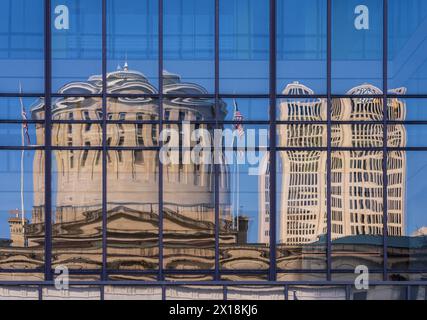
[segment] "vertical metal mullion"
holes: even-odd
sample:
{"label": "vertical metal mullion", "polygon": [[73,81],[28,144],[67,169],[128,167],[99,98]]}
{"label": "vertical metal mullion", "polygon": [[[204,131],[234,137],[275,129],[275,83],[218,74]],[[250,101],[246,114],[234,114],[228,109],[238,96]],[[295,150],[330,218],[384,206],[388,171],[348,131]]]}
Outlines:
{"label": "vertical metal mullion", "polygon": [[43,288],[40,284],[38,287],[38,300],[41,300],[39,301],[43,300]]}
{"label": "vertical metal mullion", "polygon": [[346,300],[351,300],[351,286],[347,285],[345,287],[345,292]]}
{"label": "vertical metal mullion", "polygon": [[51,99],[52,83],[51,79],[52,75],[51,34],[51,0],[45,0],[44,4],[45,6],[45,16],[44,33],[45,37],[44,42],[44,62],[45,90],[44,94],[45,102],[45,152],[44,156],[45,176],[45,242],[44,250],[45,250],[44,256],[45,262],[45,280],[48,281],[52,280],[52,269],[51,265],[52,249],[52,231],[51,220],[52,216],[51,187],[51,168],[52,162],[51,158],[52,154],[51,135],[51,107],[52,97]]}
{"label": "vertical metal mullion", "polygon": [[411,287],[412,289],[411,285],[407,285],[409,286],[406,286],[405,299],[408,300],[412,300],[411,293]]}
{"label": "vertical metal mullion", "polygon": [[108,220],[107,213],[108,215],[107,206],[107,146],[107,73],[107,21],[107,7],[107,0],[102,0],[102,150],[102,221],[102,280],[105,281],[108,279],[107,268],[107,230]]}
{"label": "vertical metal mullion", "polygon": [[[163,61],[163,0],[158,0],[158,70],[159,92],[159,134],[163,129]],[[163,266],[163,168],[162,163],[160,160],[160,151],[163,145],[162,139],[158,139],[159,141],[158,165],[158,183],[159,181],[158,190],[158,202],[159,236],[159,266],[158,281],[164,281]]]}
{"label": "vertical metal mullion", "polygon": [[270,21],[269,32],[269,44],[270,54],[269,58],[270,62],[269,73],[269,79],[270,129],[270,151],[269,155],[270,163],[270,187],[269,185],[270,192],[269,196],[270,204],[270,252],[269,281],[275,281],[277,276],[276,273],[276,0],[270,0],[270,8],[269,17]]}
{"label": "vertical metal mullion", "polygon": [[332,256],[331,213],[331,190],[332,186],[331,177],[332,146],[331,144],[332,132],[331,128],[332,124],[331,114],[332,110],[332,78],[331,80],[332,65],[332,0],[327,0],[327,153],[326,176],[327,191],[326,206],[327,234],[327,246],[326,250],[327,270],[327,280],[331,281]]}
{"label": "vertical metal mullion", "polygon": [[161,299],[162,301],[166,301],[166,286],[164,285],[162,285],[161,290]]}
{"label": "vertical metal mullion", "polygon": [[[220,252],[219,248],[220,244],[220,227],[219,192],[220,192],[219,185],[219,179],[220,169],[218,161],[217,154],[216,150],[214,150],[214,165],[213,163],[214,171],[215,207],[215,271],[214,280],[219,282],[220,278]],[[219,105],[220,101],[219,100],[219,0],[214,0],[215,9],[214,13],[215,17],[214,43],[215,51],[215,89],[215,129],[219,129],[218,124],[220,114]]]}
{"label": "vertical metal mullion", "polygon": [[388,0],[383,0],[383,74],[383,144],[383,213],[383,280],[387,281],[387,267],[388,263],[387,254],[388,242],[387,244],[388,230],[388,196],[387,192],[388,186],[388,174],[387,170],[388,154],[388,129],[387,125],[388,121],[388,101],[387,97],[388,89]]}
{"label": "vertical metal mullion", "polygon": [[100,299],[101,301],[105,300],[105,287],[106,286],[102,285],[100,287]]}

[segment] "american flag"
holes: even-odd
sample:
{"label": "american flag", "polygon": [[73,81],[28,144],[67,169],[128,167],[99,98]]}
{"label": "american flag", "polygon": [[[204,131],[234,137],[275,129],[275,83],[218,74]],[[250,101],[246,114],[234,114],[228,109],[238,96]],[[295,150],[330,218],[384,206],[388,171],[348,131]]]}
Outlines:
{"label": "american flag", "polygon": [[[28,120],[27,114],[22,100],[22,97],[19,98],[21,107],[21,112],[22,120],[25,121],[22,125],[23,129],[23,133],[29,146],[31,143],[29,132],[29,127],[27,122]],[[19,85],[20,89],[20,93],[22,94],[22,87],[20,83]]]}
{"label": "american flag", "polygon": [[235,121],[234,128],[237,133],[238,137],[241,138],[244,134],[244,128],[242,123],[244,119],[243,115],[241,113],[238,108],[236,100],[235,99],[233,100],[234,106],[234,114],[233,121]]}

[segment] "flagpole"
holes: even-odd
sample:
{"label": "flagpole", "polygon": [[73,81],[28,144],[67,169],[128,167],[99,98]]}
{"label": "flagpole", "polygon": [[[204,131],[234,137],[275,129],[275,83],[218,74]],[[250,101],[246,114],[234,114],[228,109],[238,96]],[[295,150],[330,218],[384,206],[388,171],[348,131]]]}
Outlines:
{"label": "flagpole", "polygon": [[[240,206],[240,174],[239,161],[238,159],[236,164],[237,168],[237,201],[236,210],[237,208],[236,215],[236,228],[238,232],[239,230],[239,224]],[[240,154],[238,154],[238,156],[239,158]]]}
{"label": "flagpole", "polygon": [[232,195],[231,204],[231,208],[232,226],[232,230],[234,230],[234,202],[235,196],[234,192],[235,184],[235,164],[233,160],[232,171],[232,176],[231,187]]}
{"label": "flagpole", "polygon": [[[24,159],[25,151],[26,150],[22,149],[21,154],[21,164],[20,168],[21,182],[20,190],[21,204],[21,209],[22,227],[22,232],[24,232],[25,217],[24,196]],[[22,125],[21,128],[21,144],[23,148],[25,145],[24,130],[24,125]],[[22,96],[20,96],[21,114],[22,116],[24,113],[24,107],[22,99]],[[20,82],[19,84],[19,89],[21,95],[22,93],[22,86]]]}

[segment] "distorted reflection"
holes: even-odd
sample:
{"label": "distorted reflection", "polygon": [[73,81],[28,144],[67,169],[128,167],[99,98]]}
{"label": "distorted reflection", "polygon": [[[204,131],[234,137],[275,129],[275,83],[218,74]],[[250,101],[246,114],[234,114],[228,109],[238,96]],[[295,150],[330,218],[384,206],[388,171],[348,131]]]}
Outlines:
{"label": "distorted reflection", "polygon": [[[206,280],[215,266],[216,245],[215,202],[219,204],[219,266],[225,270],[268,270],[270,243],[270,174],[276,174],[277,180],[278,223],[277,265],[280,270],[326,270],[327,205],[331,205],[332,268],[349,270],[362,263],[373,269],[383,269],[384,192],[387,192],[388,236],[389,264],[411,269],[414,264],[420,268],[427,266],[425,227],[414,233],[405,224],[409,219],[406,211],[407,155],[403,149],[383,154],[384,130],[381,123],[384,115],[383,99],[377,97],[382,91],[367,83],[349,90],[348,94],[361,97],[333,99],[331,117],[333,122],[347,121],[331,126],[331,142],[334,149],[331,155],[331,173],[327,174],[327,126],[323,123],[327,118],[327,100],[315,98],[283,98],[279,105],[279,121],[302,121],[306,122],[278,126],[278,147],[295,148],[278,152],[278,171],[270,173],[269,152],[260,153],[260,175],[254,175],[246,164],[237,169],[221,157],[217,180],[213,161],[186,161],[193,156],[192,151],[201,141],[201,136],[178,151],[179,163],[160,163],[158,150],[160,135],[158,121],[162,116],[165,129],[178,131],[179,147],[185,146],[185,131],[203,130],[212,134],[215,121],[224,129],[233,129],[244,135],[247,128],[242,123],[244,116],[233,100],[233,125],[220,124],[227,118],[227,102],[202,97],[208,92],[200,85],[182,81],[179,75],[164,71],[164,88],[163,115],[159,114],[159,101],[149,96],[159,93],[141,72],[131,70],[127,63],[116,71],[107,74],[109,93],[122,94],[107,100],[106,154],[107,214],[107,267],[113,270],[159,270],[159,231],[162,230],[163,267],[169,271],[198,270],[197,274],[188,274],[191,279]],[[94,75],[85,82],[69,83],[60,89],[60,93],[74,96],[55,99],[52,108],[52,145],[62,147],[53,151],[52,167],[53,203],[52,230],[53,264],[76,269],[98,269],[102,267],[102,173],[103,111],[101,99],[84,96],[102,93],[102,77]],[[26,189],[16,193],[32,193],[25,199],[25,206],[32,200],[31,219],[23,208],[14,210],[9,222],[11,239],[1,241],[0,268],[34,269],[43,265],[44,231],[44,152],[36,149],[32,157],[33,162],[15,170],[14,183],[25,172]],[[406,128],[400,124],[391,124],[387,131],[389,146],[402,149],[407,145]],[[388,120],[403,121],[406,116],[406,103],[398,98],[391,98],[387,100]],[[296,81],[286,86],[283,95],[314,95],[313,90]],[[41,98],[31,108],[34,120],[44,119],[44,102]],[[44,129],[42,125],[36,125],[36,144],[44,145]],[[163,172],[163,194],[159,195],[160,165]],[[184,279],[183,273],[169,276],[173,279]],[[159,220],[159,208],[163,208],[163,221]],[[252,279],[263,279],[264,275],[251,275]],[[329,203],[328,198],[328,176],[331,184]],[[19,155],[10,159],[19,164]],[[5,178],[10,168],[1,171]],[[34,191],[28,191],[32,180]],[[393,91],[403,93],[405,89],[401,88]],[[143,96],[125,94],[149,94]]]}

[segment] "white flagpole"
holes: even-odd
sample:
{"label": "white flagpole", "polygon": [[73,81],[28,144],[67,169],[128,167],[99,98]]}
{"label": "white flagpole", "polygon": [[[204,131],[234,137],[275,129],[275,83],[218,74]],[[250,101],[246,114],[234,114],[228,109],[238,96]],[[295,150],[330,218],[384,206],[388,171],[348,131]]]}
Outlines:
{"label": "white flagpole", "polygon": [[[237,160],[237,201],[236,210],[237,208],[236,217],[236,226],[238,232],[239,230],[239,224],[240,206],[240,172],[239,163]],[[240,155],[241,154],[238,154],[238,158]]]}
{"label": "white flagpole", "polygon": [[[21,208],[22,228],[23,226],[24,227],[25,219],[24,195],[24,159],[25,151],[26,150],[22,149],[21,154],[21,165],[20,169],[21,181],[20,191],[21,201]],[[24,125],[22,125],[21,128],[21,143],[23,148],[25,144],[25,139],[24,135],[25,135],[24,129]],[[23,116],[24,110],[24,105],[22,100],[22,96],[18,99],[20,100],[21,110],[21,117]],[[22,93],[22,86],[20,82],[19,84],[19,89],[21,95]],[[24,232],[24,228],[22,230],[22,232]]]}
{"label": "white flagpole", "polygon": [[[237,232],[239,229],[239,225],[240,205],[240,170],[239,163],[240,151],[236,150],[236,213],[235,218],[236,222],[236,226]],[[233,99],[234,111],[235,116],[237,112],[237,104],[236,99]],[[237,135],[237,139],[241,138],[237,129],[235,132]],[[237,149],[239,146],[239,144],[237,144]]]}

